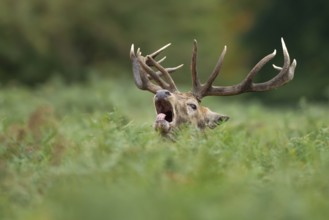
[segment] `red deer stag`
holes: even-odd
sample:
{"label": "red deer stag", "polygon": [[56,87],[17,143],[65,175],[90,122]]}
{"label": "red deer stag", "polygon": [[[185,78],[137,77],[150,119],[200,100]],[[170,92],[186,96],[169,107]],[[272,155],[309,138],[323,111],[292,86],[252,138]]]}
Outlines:
{"label": "red deer stag", "polygon": [[166,57],[158,61],[154,61],[157,56],[171,44],[168,44],[156,51],[143,57],[139,48],[136,52],[132,43],[130,54],[132,65],[134,80],[137,87],[142,90],[147,90],[155,94],[154,99],[154,103],[157,116],[154,125],[155,130],[165,136],[171,133],[171,131],[184,123],[190,123],[200,129],[208,128],[214,128],[223,121],[227,121],[230,117],[215,113],[206,107],[200,105],[201,99],[206,96],[225,96],[236,95],[247,92],[256,92],[265,91],[277,88],[287,83],[293,79],[295,70],[297,63],[295,58],[291,64],[287,48],[283,39],[281,39],[284,61],[282,67],[272,66],[279,72],[276,76],[266,82],[258,83],[252,82],[255,76],[265,64],[274,58],[276,54],[276,50],[259,61],[249,73],[243,81],[233,86],[214,86],[212,85],[219,73],[221,68],[226,51],[226,45],[224,48],[213,71],[207,81],[203,85],[199,80],[196,66],[197,52],[197,41],[194,40],[191,65],[192,83],[192,91],[188,92],[180,92],[177,88],[170,74],[183,66],[183,64],[173,68],[165,68],[160,64]]}

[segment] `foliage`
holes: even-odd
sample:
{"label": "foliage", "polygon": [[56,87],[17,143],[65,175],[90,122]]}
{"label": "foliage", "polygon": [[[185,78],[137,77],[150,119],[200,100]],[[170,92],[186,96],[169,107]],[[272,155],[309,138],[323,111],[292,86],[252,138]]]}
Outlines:
{"label": "foliage", "polygon": [[[105,69],[113,75],[115,71],[108,71],[119,66],[124,66],[124,70],[129,68],[128,53],[130,45],[133,42],[143,46],[146,51],[150,48],[154,49],[169,41],[180,42],[180,38],[188,48],[189,52],[193,38],[199,37],[210,43],[218,40],[217,30],[225,30],[217,27],[223,16],[219,13],[227,7],[219,8],[217,1],[209,0],[202,2],[196,1],[178,1],[157,1],[145,0],[133,2],[99,0],[95,1],[85,0],[59,0],[55,1],[31,0],[20,2],[8,0],[0,1],[0,79],[2,83],[14,81],[22,82],[26,84],[33,85],[43,82],[55,75],[60,75],[68,81],[78,81],[84,79],[90,69]],[[181,51],[182,45],[177,48],[174,52]],[[188,53],[184,53],[184,57],[189,57]]]}
{"label": "foliage", "polygon": [[207,99],[205,105],[230,115],[232,120],[213,130],[207,130],[204,135],[188,127],[184,128],[179,132],[177,142],[164,141],[153,131],[151,126],[154,115],[151,102],[151,95],[138,91],[129,83],[114,81],[106,82],[95,79],[87,84],[68,87],[57,81],[32,91],[21,87],[9,87],[0,91],[0,126],[0,219],[221,219],[326,219],[328,215],[328,200],[329,132],[327,112],[328,106],[314,106],[302,100],[294,109],[274,108],[266,108],[256,103],[231,103],[224,100],[219,104],[217,99]]}
{"label": "foliage", "polygon": [[114,15],[112,3],[108,1],[95,1],[97,2],[70,0],[71,1],[61,0],[56,1],[30,0],[21,2],[6,0],[0,2],[1,13],[0,34],[0,62],[1,70],[0,74],[2,82],[17,80],[27,84],[34,84],[43,82],[53,75],[58,74],[63,76],[66,80],[71,81],[80,80],[84,78],[87,71],[91,66],[104,59],[111,60],[119,51],[123,51],[124,40],[123,33],[119,30],[124,28],[120,22],[120,18],[113,20]]}
{"label": "foliage", "polygon": [[[170,1],[151,0],[127,1],[89,0],[27,0],[23,2],[4,0],[0,2],[0,81],[2,85],[20,83],[26,85],[39,85],[56,76],[60,76],[67,82],[85,81],[94,70],[103,75],[115,77],[119,74],[127,74],[130,67],[128,52],[132,43],[141,48],[145,54],[171,41],[175,45],[166,51],[167,59],[166,65],[171,66],[183,63],[182,73],[175,76],[177,81],[189,84],[189,68],[191,47],[193,39],[199,39],[199,56],[198,69],[203,80],[211,72],[222,47],[227,43],[228,51],[220,79],[216,83],[224,85],[239,82],[256,62],[275,48],[280,49],[280,37],[285,37],[291,57],[297,59],[298,65],[294,82],[277,92],[258,97],[271,102],[291,101],[302,96],[315,100],[326,100],[328,96],[328,78],[326,62],[328,47],[327,38],[328,2],[319,0],[311,1],[301,1],[297,4],[293,1],[271,1],[249,0],[241,2],[223,0],[219,1],[211,0],[198,1],[194,0]],[[260,75],[259,80],[269,79],[275,72],[269,64]],[[274,63],[280,64],[282,57],[280,53]]]}

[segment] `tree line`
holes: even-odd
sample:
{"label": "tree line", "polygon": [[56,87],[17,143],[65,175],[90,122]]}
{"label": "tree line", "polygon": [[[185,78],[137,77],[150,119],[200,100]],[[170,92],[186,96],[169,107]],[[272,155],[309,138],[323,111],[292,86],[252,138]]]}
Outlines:
{"label": "tree line", "polygon": [[[178,1],[142,0],[129,2],[101,0],[94,1],[86,0],[58,0],[54,1],[34,0],[21,1],[3,0],[0,4],[0,80],[2,85],[16,82],[32,86],[41,84],[55,76],[59,76],[68,82],[84,81],[95,69],[101,74],[114,77],[118,74],[126,75],[130,74],[130,66],[128,54],[131,43],[141,47],[147,53],[169,42],[174,44],[167,52],[168,57],[166,65],[186,64],[182,73],[175,76],[179,82],[186,83],[192,43],[195,38],[199,41],[199,66],[201,77],[205,77],[210,73],[223,46],[227,44],[229,50],[224,62],[225,73],[220,76],[225,83],[237,82],[246,74],[247,68],[251,67],[258,60],[275,48],[280,49],[280,37],[285,38],[291,57],[297,59],[296,78],[290,87],[289,95],[278,94],[288,99],[292,98],[301,93],[310,99],[323,100],[327,98],[329,77],[327,73],[328,41],[329,29],[327,24],[329,7],[329,2],[318,0],[310,1],[302,0],[297,4],[292,0],[266,1],[250,0],[239,3],[226,0],[219,1],[209,0],[202,1],[194,0],[186,0]],[[262,80],[272,77],[263,73],[258,80]],[[282,59],[281,54],[278,54],[277,65]],[[270,95],[268,98],[276,99]]]}

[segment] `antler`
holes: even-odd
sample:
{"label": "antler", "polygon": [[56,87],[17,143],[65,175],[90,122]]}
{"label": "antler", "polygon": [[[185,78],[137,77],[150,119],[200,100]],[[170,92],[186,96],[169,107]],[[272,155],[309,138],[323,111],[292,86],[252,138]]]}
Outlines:
{"label": "antler", "polygon": [[[135,83],[138,88],[143,90],[147,90],[155,94],[159,89],[164,89],[168,90],[172,92],[178,91],[178,90],[170,74],[183,66],[183,64],[176,67],[170,68],[165,68],[159,64],[167,58],[165,57],[158,61],[153,60],[162,52],[172,44],[166,45],[154,52],[148,55],[144,56],[143,57],[139,47],[135,55],[134,47],[134,43],[131,46],[130,56],[132,63],[133,68],[133,72]],[[154,67],[158,70],[156,72],[150,67]],[[164,81],[161,77],[164,77]],[[152,80],[156,82],[154,84]]]}
{"label": "antler", "polygon": [[224,96],[235,95],[247,92],[254,92],[265,91],[277,88],[284,85],[288,82],[293,79],[297,61],[294,59],[292,63],[290,63],[290,57],[283,38],[281,40],[283,51],[284,62],[282,67],[280,67],[273,65],[274,69],[278,70],[279,72],[276,76],[266,82],[260,83],[254,83],[253,80],[255,76],[261,69],[264,65],[274,58],[276,54],[276,50],[259,61],[249,73],[243,81],[236,85],[230,86],[214,86],[212,85],[214,81],[219,74],[226,51],[226,46],[225,46],[213,71],[206,83],[202,84],[200,83],[196,69],[197,48],[197,44],[196,40],[194,41],[192,55],[192,61],[191,65],[192,79],[193,92],[194,96],[200,100],[206,96]]}

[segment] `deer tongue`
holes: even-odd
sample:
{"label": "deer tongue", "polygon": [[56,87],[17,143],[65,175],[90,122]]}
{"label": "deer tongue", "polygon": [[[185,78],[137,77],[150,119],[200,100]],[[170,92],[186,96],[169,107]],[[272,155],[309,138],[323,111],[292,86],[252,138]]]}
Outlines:
{"label": "deer tongue", "polygon": [[159,113],[156,117],[156,121],[160,121],[165,120],[166,115],[163,113]]}

